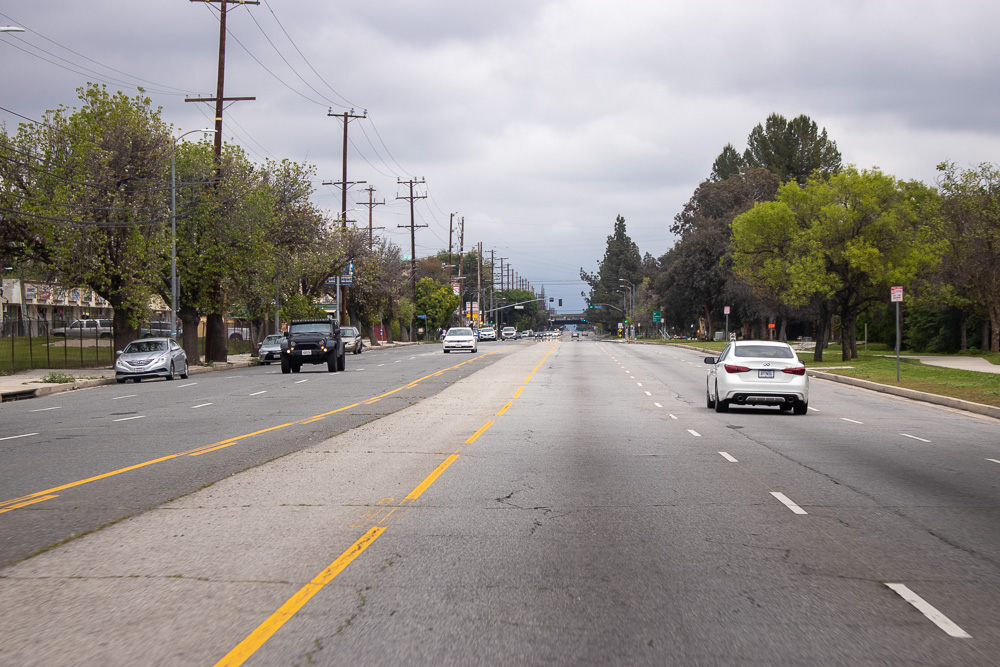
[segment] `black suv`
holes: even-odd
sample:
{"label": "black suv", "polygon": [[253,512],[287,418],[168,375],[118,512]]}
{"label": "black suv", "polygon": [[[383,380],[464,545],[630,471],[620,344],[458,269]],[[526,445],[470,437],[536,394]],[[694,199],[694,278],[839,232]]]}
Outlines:
{"label": "black suv", "polygon": [[288,326],[281,344],[280,358],[282,373],[299,372],[303,363],[319,364],[326,362],[329,372],[345,371],[346,360],[344,345],[340,335],[339,323],[330,317],[329,319],[301,320],[293,320]]}

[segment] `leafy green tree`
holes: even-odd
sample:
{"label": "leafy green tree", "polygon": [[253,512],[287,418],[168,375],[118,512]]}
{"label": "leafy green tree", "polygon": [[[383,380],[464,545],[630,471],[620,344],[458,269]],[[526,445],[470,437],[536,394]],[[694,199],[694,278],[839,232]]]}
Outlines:
{"label": "leafy green tree", "polygon": [[983,336],[983,348],[1000,353],[1000,169],[990,164],[982,164],[975,168],[960,171],[951,163],[942,163],[938,168],[942,173],[940,184],[944,197],[942,208],[944,223],[943,236],[947,243],[943,268],[943,279],[953,290],[952,304],[960,306],[963,300],[990,322],[991,336]]}
{"label": "leafy green tree", "polygon": [[[858,315],[871,305],[887,301],[889,286],[912,284],[916,277],[935,268],[942,250],[939,239],[937,192],[918,182],[901,182],[877,170],[859,171],[851,166],[828,180],[813,178],[802,188],[793,180],[780,188],[776,201],[762,203],[733,220],[732,256],[733,270],[752,286],[759,286],[794,308],[816,303],[826,309],[821,316],[834,312],[841,317],[842,359],[856,358],[856,324]],[[816,345],[816,360],[822,360],[823,339]]]}
{"label": "leafy green tree", "polygon": [[711,180],[718,181],[723,181],[732,176],[738,175],[746,166],[746,163],[742,156],[731,143],[727,143],[722,152],[716,159],[713,164]]}
{"label": "leafy green tree", "polygon": [[169,130],[150,100],[141,94],[131,99],[121,93],[110,94],[103,86],[89,85],[78,90],[79,108],[60,107],[47,113],[42,124],[20,126],[17,140],[5,144],[5,148],[15,147],[20,174],[9,174],[20,200],[19,215],[44,223],[16,223],[29,241],[19,251],[44,258],[63,283],[87,285],[114,307],[116,347],[131,341],[145,316],[157,277],[158,259],[168,243],[168,204],[159,178],[165,158],[169,157]]}
{"label": "leafy green tree", "polygon": [[452,314],[458,307],[460,297],[454,293],[449,285],[444,285],[430,278],[421,278],[416,285],[417,298],[416,305],[416,315],[426,315],[426,328],[428,332],[435,331],[440,328],[447,327],[450,323]]}

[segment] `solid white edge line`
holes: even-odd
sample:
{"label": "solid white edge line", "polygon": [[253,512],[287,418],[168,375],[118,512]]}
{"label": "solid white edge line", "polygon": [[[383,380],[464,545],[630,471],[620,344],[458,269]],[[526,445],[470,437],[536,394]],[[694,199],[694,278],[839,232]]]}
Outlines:
{"label": "solid white edge line", "polygon": [[770,492],[772,495],[792,511],[797,514],[807,514],[807,512],[793,502],[781,492]]}
{"label": "solid white edge line", "polygon": [[0,441],[9,440],[38,435],[38,433],[27,433],[25,434],[11,436],[0,438]]}
{"label": "solid white edge line", "polygon": [[961,638],[971,638],[971,635],[967,633],[938,610],[924,600],[903,584],[886,583],[885,585],[917,609],[942,630],[952,637]]}
{"label": "solid white edge line", "polygon": [[930,443],[931,441],[926,439],[905,433],[900,433],[901,436],[927,443]]}
{"label": "solid white edge line", "polygon": [[144,418],[144,416],[140,415],[136,416],[119,419],[111,420],[114,422],[120,422]]}
{"label": "solid white edge line", "polygon": [[688,431],[692,436],[697,437],[701,437],[701,434],[696,431],[691,429],[687,429],[687,433]]}
{"label": "solid white edge line", "polygon": [[728,461],[733,463],[737,463],[739,461],[726,452],[720,452],[718,453]]}

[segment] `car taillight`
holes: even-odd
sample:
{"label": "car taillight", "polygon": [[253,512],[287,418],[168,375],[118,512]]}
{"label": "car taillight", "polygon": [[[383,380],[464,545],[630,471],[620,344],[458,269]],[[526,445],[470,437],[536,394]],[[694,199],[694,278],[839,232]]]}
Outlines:
{"label": "car taillight", "polygon": [[782,369],[783,374],[784,373],[796,375],[804,375],[806,371],[805,366],[797,367],[786,368]]}
{"label": "car taillight", "polygon": [[750,368],[743,366],[728,364],[727,363],[724,367],[727,373],[737,373],[746,372],[750,370]]}

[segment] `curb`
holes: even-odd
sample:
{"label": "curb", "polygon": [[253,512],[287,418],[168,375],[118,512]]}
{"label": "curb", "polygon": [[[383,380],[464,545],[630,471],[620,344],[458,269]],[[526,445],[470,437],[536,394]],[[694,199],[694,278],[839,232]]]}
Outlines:
{"label": "curb", "polygon": [[875,382],[808,369],[809,375],[820,379],[848,385],[855,387],[887,394],[961,410],[993,418],[1000,419],[1000,407],[981,404],[945,396],[938,395],[905,388],[881,384]]}

